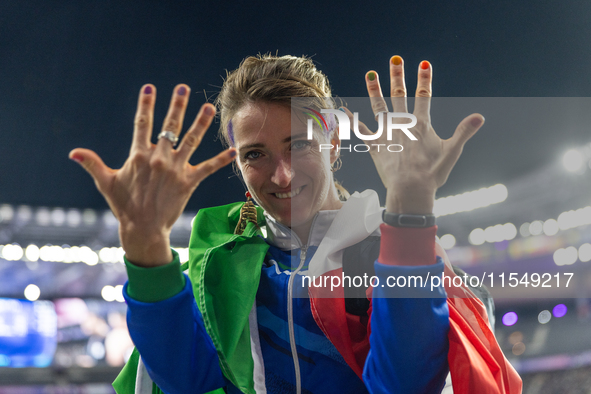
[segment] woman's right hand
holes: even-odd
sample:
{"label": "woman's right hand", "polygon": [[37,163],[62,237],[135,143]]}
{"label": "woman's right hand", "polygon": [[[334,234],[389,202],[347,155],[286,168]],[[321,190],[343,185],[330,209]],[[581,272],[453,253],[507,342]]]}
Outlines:
{"label": "woman's right hand", "polygon": [[[177,149],[173,149],[171,141],[165,138],[160,138],[157,144],[151,144],[154,108],[156,97],[156,91],[154,85],[144,85],[141,90],[139,97],[132,143],[129,157],[120,170],[115,170],[107,167],[99,156],[91,150],[77,148],[70,152],[69,157],[80,164],[93,178],[98,189],[103,195],[119,222],[119,232],[121,243],[128,260],[139,266],[148,267],[164,265],[172,261],[173,257],[170,249],[170,233],[173,225],[183,211],[190,197],[202,180],[233,161],[237,151],[231,148],[195,166],[189,164],[189,159],[199,145],[215,114],[215,107],[210,104],[204,104]],[[177,85],[174,90],[168,112],[163,124],[162,131],[169,131],[178,136],[181,132],[190,89],[185,85]]]}

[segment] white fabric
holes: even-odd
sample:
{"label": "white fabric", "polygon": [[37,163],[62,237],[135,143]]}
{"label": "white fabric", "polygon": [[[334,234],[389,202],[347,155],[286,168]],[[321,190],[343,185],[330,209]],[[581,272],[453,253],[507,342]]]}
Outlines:
{"label": "white fabric", "polygon": [[377,193],[372,190],[367,190],[361,193],[357,192],[351,195],[347,201],[338,212],[317,250],[310,262],[308,271],[308,275],[317,277],[328,272],[342,267],[342,254],[344,249],[361,241],[378,231],[382,220],[382,214],[383,208],[380,207]]}
{"label": "white fabric", "polygon": [[249,323],[251,347],[251,353],[253,358],[254,366],[253,376],[255,393],[259,394],[266,394],[265,372],[258,328],[257,312],[256,307],[256,303],[255,301],[249,315]]}
{"label": "white fabric", "polygon": [[153,383],[142,360],[140,355],[140,357],[138,360],[138,366],[136,378],[135,389],[135,394],[152,394],[152,387]]}

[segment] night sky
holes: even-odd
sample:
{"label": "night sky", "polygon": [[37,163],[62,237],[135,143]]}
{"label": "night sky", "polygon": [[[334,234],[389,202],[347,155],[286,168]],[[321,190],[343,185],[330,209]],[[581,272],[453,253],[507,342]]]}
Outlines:
{"label": "night sky", "polygon": [[[434,70],[433,94],[443,97],[591,97],[591,77],[589,73],[591,38],[591,3],[580,1],[470,1],[424,2],[418,1],[285,3],[253,1],[218,2],[178,1],[44,1],[3,0],[0,6],[0,203],[46,206],[107,208],[89,176],[66,156],[73,147],[93,148],[113,169],[119,167],[128,155],[138,91],[143,84],[152,83],[159,89],[154,129],[159,130],[174,86],[182,81],[193,88],[187,115],[192,120],[202,102],[213,100],[227,70],[235,69],[244,57],[266,52],[312,56],[318,67],[328,75],[335,94],[342,97],[365,97],[364,75],[370,68],[376,70],[387,85],[388,59],[397,53],[405,59],[409,95],[414,95],[416,72],[420,60],[430,60]],[[584,125],[552,131],[538,128],[495,129],[490,121],[468,144],[459,163],[439,195],[454,194],[514,179],[558,158],[565,149],[591,142],[591,134]],[[203,182],[189,203],[189,210],[243,199],[244,189],[229,167]],[[195,163],[221,150],[214,124],[193,159]]]}

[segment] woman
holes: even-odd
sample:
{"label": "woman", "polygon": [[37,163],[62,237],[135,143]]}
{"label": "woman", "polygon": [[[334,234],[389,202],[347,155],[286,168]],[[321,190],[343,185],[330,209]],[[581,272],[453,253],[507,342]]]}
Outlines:
{"label": "woman", "polygon": [[[315,276],[338,276],[342,271],[342,254],[371,235],[381,235],[381,249],[374,273],[384,284],[387,276],[448,274],[440,250],[436,251],[432,211],[436,189],[444,184],[466,141],[483,125],[483,116],[474,113],[462,121],[451,139],[442,141],[435,133],[429,122],[432,69],[428,61],[420,64],[415,111],[417,125],[410,130],[421,143],[405,145],[405,154],[371,150],[372,159],[387,189],[385,223],[380,226],[382,214],[375,192],[356,193],[343,204],[331,171],[339,160],[337,124],[329,117],[325,128],[315,130],[312,140],[292,129],[290,97],[332,97],[328,81],[307,58],[265,56],[247,59],[228,77],[217,100],[221,116],[221,132],[230,149],[194,167],[187,163],[214,117],[215,107],[205,103],[177,149],[172,149],[181,131],[190,88],[184,84],[176,87],[157,145],[150,144],[156,88],[146,84],[140,94],[130,157],[120,170],[110,170],[94,152],[78,148],[69,155],[91,174],[120,223],[120,236],[130,280],[125,288],[130,332],[143,361],[134,355],[114,385],[119,393],[140,389],[148,377],[165,393],[206,392],[224,387],[228,392],[441,392],[450,365],[455,392],[520,392],[521,383],[499,350],[478,301],[447,299],[443,288],[421,289],[414,299],[391,298],[390,289],[374,288],[370,309],[357,314],[349,313],[342,298],[326,295],[327,288],[304,285],[300,272]],[[238,204],[199,211],[191,236],[189,278],[183,276],[169,243],[169,231],[202,179],[233,161],[260,210]],[[394,112],[407,112],[402,58],[395,56],[389,61]],[[388,111],[375,71],[365,75],[374,113]],[[268,229],[267,240],[257,236],[262,225]],[[333,149],[318,150],[320,144],[331,144]],[[359,125],[363,133],[372,134],[363,124]],[[470,292],[464,289],[446,289],[450,292]]]}

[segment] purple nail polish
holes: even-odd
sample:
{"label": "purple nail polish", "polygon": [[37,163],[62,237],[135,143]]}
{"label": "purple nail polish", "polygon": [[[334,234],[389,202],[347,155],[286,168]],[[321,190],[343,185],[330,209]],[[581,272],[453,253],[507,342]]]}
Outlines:
{"label": "purple nail polish", "polygon": [[186,88],[183,86],[182,86],[178,89],[177,93],[181,96],[184,96],[186,93]]}
{"label": "purple nail polish", "polygon": [[235,157],[237,153],[234,149],[233,151],[230,152],[230,156],[233,157]]}
{"label": "purple nail polish", "polygon": [[144,89],[144,94],[146,94],[147,95],[152,93],[152,87],[150,86],[146,86]]}

